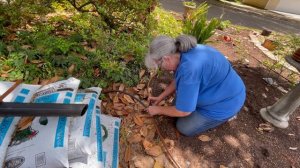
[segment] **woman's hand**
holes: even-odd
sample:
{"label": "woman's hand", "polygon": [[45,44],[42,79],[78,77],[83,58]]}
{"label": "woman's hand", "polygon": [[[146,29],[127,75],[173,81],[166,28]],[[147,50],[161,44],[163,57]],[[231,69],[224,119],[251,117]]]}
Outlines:
{"label": "woman's hand", "polygon": [[162,100],[162,98],[160,96],[156,97],[154,97],[150,96],[149,98],[148,96],[148,101],[149,101],[151,105],[158,105]]}
{"label": "woman's hand", "polygon": [[147,111],[151,116],[158,115],[160,112],[159,108],[160,110],[159,106],[149,106],[147,109]]}

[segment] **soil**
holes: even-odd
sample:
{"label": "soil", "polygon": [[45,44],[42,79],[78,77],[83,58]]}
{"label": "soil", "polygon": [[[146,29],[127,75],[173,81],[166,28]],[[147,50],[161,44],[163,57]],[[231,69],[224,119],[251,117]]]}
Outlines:
{"label": "soil", "polygon": [[[245,83],[247,90],[247,96],[245,104],[235,119],[231,120],[220,126],[202,134],[211,138],[211,141],[202,141],[195,137],[186,137],[180,134],[176,131],[175,124],[176,119],[162,116],[157,118],[161,132],[165,139],[170,139],[174,141],[175,145],[170,151],[177,163],[183,168],[187,167],[194,168],[244,167],[247,168],[257,167],[262,168],[283,168],[300,167],[300,121],[295,118],[300,115],[300,107],[290,116],[289,127],[285,129],[276,128],[271,126],[271,131],[259,130],[260,124],[266,123],[261,117],[259,113],[260,109],[273,104],[285,94],[276,87],[268,84],[262,78],[271,78],[287,91],[291,89],[291,84],[283,78],[288,78],[289,71],[284,69],[281,75],[267,68],[261,63],[267,60],[270,61],[261,51],[250,42],[249,35],[250,30],[239,30],[232,28],[225,31],[218,31],[211,39],[210,45],[218,49],[229,59],[233,66]],[[122,116],[123,120],[122,124],[123,130],[120,140],[120,167],[152,167],[158,157],[149,157],[141,166],[136,163],[137,159],[148,157],[143,147],[142,142],[132,144],[128,143],[128,139],[131,133],[137,133],[141,127],[136,126],[132,120],[133,114]],[[222,37],[225,35],[229,36],[233,40],[230,42],[225,42]],[[172,167],[166,160],[160,167]],[[152,139],[159,144],[158,134]],[[129,146],[131,148],[130,155],[126,149]]]}

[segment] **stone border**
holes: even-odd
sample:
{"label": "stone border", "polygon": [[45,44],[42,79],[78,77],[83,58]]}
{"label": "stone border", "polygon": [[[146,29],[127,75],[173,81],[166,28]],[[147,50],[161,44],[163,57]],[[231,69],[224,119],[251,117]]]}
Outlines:
{"label": "stone border", "polygon": [[[267,49],[261,45],[261,43],[253,32],[250,32],[249,35],[250,38],[252,43],[263,52],[266,56],[275,61],[279,61],[279,63],[283,64],[284,67],[298,74],[300,74],[298,70],[287,62],[286,63],[285,59],[280,60],[280,59]],[[257,34],[259,34],[258,32]]]}

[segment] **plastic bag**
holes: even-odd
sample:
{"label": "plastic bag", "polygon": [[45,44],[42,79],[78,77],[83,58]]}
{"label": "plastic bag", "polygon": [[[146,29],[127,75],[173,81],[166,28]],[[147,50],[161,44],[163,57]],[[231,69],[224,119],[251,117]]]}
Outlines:
{"label": "plastic bag", "polygon": [[[10,116],[12,117],[0,117],[0,167],[3,167],[3,164],[7,149],[12,135],[16,128],[17,123],[20,119],[20,117],[16,117]],[[35,92],[41,86],[37,85],[33,85],[21,84],[19,86],[14,89],[14,91],[9,94],[3,101],[6,102],[11,102],[26,103],[30,102],[32,97]],[[15,83],[11,82],[0,82],[0,95],[1,95],[9,89]]]}
{"label": "plastic bag", "polygon": [[[69,167],[68,156],[68,143],[69,121],[68,117],[23,117],[18,124],[18,128],[8,147],[7,154],[5,161],[5,167],[8,168],[16,167],[20,168],[37,167],[49,168],[58,167]],[[61,81],[44,86],[37,91],[34,96],[34,103],[61,103],[68,104],[73,103],[77,92],[80,81],[74,78],[70,78],[67,80]]]}

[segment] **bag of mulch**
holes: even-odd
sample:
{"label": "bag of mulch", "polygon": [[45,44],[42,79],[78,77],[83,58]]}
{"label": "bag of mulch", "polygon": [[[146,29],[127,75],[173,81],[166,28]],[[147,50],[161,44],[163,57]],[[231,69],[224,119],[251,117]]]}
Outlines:
{"label": "bag of mulch", "polygon": [[95,119],[94,121],[96,122],[93,122],[95,126],[93,130],[93,134],[96,135],[94,142],[92,142],[91,146],[96,149],[96,152],[92,152],[92,154],[90,155],[86,155],[80,158],[75,159],[71,161],[70,162],[70,168],[100,168],[104,167],[103,159],[102,140],[101,122],[100,118],[101,116],[100,105],[101,107],[101,102],[99,99],[98,102],[96,106],[96,111],[94,114]]}
{"label": "bag of mulch", "polygon": [[[91,165],[89,160],[94,160],[93,163],[97,163],[97,159],[96,155],[100,150],[102,157],[102,143],[98,143],[99,141],[102,142],[101,138],[98,140],[97,128],[98,126],[100,131],[100,120],[96,118],[96,112],[100,110],[98,105],[98,97],[100,93],[101,89],[99,88],[91,88],[78,92],[75,98],[75,103],[81,103],[88,104],[88,109],[84,116],[80,117],[75,117],[71,120],[69,144],[69,152],[68,150],[69,162],[71,163],[71,167],[79,167]],[[101,159],[99,163],[101,165]],[[77,166],[81,164],[83,166]]]}
{"label": "bag of mulch", "polygon": [[103,159],[104,167],[113,168],[118,168],[119,150],[119,136],[120,122],[121,122],[120,118],[114,117],[109,116],[101,114],[101,123],[102,131],[103,151]]}
{"label": "bag of mulch", "polygon": [[[7,117],[0,117],[0,167],[3,167],[3,164],[8,146],[11,139],[11,137],[16,128],[17,124],[21,117],[17,117],[9,116]],[[22,84],[17,87],[2,101],[7,102],[27,103],[30,102],[32,97],[35,92],[41,86],[37,85],[34,85]],[[0,95],[1,95],[11,87],[15,83],[11,82],[0,82]]]}
{"label": "bag of mulch", "polygon": [[[21,118],[17,126],[17,130],[12,138],[8,148],[5,160],[5,168],[12,168],[19,167],[17,168],[40,167],[46,168],[61,167],[69,167],[68,156],[68,146],[69,118],[62,116],[64,117],[25,117]],[[74,78],[70,78],[65,80],[46,85],[35,92],[33,102],[38,103],[62,103],[68,104],[73,103],[77,92],[80,81]],[[52,106],[55,107],[55,104]]]}

